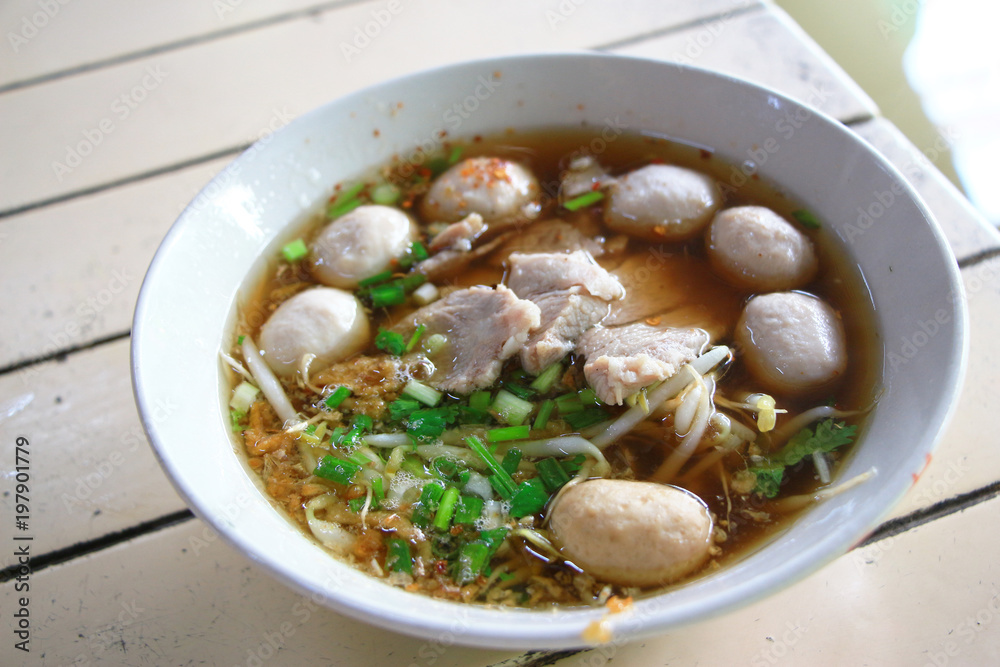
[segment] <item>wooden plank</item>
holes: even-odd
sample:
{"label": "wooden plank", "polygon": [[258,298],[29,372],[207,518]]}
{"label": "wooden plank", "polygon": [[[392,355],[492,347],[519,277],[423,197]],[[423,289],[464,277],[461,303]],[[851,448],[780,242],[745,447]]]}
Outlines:
{"label": "wooden plank", "polygon": [[[0,4],[0,24],[12,55],[0,73],[0,90],[77,70],[142,52],[172,48],[201,39],[209,39],[299,15],[303,12],[346,3],[312,0],[283,0],[279,3],[260,0],[174,0],[169,3],[138,3],[127,0],[105,0],[99,3],[71,3],[64,0],[11,0]],[[117,26],[128,26],[127,30],[108,29]]]}
{"label": "wooden plank", "polygon": [[3,312],[12,316],[0,318],[0,369],[25,360],[38,358],[128,331],[139,287],[155,251],[172,222],[212,176],[224,167],[228,160],[217,160],[104,192],[31,211],[0,222],[0,272],[5,288],[0,299]]}
{"label": "wooden plank", "polygon": [[722,72],[773,88],[841,120],[871,117],[878,112],[875,104],[828,55],[781,10],[771,5],[756,11],[726,14],[711,18],[685,29],[617,49],[621,53],[695,65]]}
{"label": "wooden plank", "polygon": [[889,159],[906,177],[917,190],[941,226],[950,245],[959,259],[989,249],[1000,247],[1000,232],[986,221],[958,189],[933,166],[926,156],[940,150],[940,146],[916,147],[888,119],[880,118],[855,125],[851,128]]}
{"label": "wooden plank", "polygon": [[[638,0],[628,3],[595,1],[579,5],[551,0],[544,6],[530,0],[507,2],[502,13],[487,4],[434,0],[403,5],[382,28],[373,17],[370,5],[349,5],[310,17],[247,32],[238,39],[218,39],[0,95],[0,154],[19,156],[0,165],[0,213],[60,197],[246,143],[267,128],[343,94],[391,77],[456,60],[540,50],[549,51],[584,48],[678,25],[745,2],[718,0],[703,2]],[[115,29],[114,23],[97,27],[103,31]],[[444,48],[426,48],[429,44],[448,45]]]}
{"label": "wooden plank", "polygon": [[[129,371],[128,339],[71,355],[66,361],[51,361],[0,376],[0,456],[5,470],[13,470],[17,437],[27,438],[30,444],[30,534],[34,534],[33,553],[39,555],[99,537],[181,509],[185,506],[163,474],[147,442],[133,402]],[[0,496],[0,519],[4,526],[14,526],[15,497],[5,485]],[[3,568],[11,564],[12,550],[6,550],[1,559]],[[172,406],[163,405],[160,417],[168,420]]]}
{"label": "wooden plank", "polygon": [[[348,664],[381,664],[430,666],[519,664],[515,651],[481,651],[452,645],[449,636],[423,641],[372,628],[320,607],[261,573],[199,521],[194,520],[36,574],[30,580],[33,664],[235,664],[257,665]],[[737,665],[809,664],[817,666],[855,664],[924,664],[940,654],[951,659],[948,664],[996,664],[1000,657],[1000,568],[981,554],[1000,550],[1000,533],[982,530],[1000,510],[997,498],[846,555],[800,583],[746,608],[670,633],[631,643],[613,642],[557,663],[564,666],[682,664]],[[11,640],[0,647],[0,663],[19,664]],[[4,610],[14,609],[16,596],[11,581],[2,587]]]}

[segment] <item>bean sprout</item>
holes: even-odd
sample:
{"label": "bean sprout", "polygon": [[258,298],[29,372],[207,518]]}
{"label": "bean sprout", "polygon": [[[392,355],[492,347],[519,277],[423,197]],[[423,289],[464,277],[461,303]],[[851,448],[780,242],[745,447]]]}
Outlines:
{"label": "bean sprout", "polygon": [[299,417],[278,380],[262,357],[259,349],[249,335],[245,335],[241,348],[243,356],[257,384],[262,391],[281,420],[285,423],[300,421]]}

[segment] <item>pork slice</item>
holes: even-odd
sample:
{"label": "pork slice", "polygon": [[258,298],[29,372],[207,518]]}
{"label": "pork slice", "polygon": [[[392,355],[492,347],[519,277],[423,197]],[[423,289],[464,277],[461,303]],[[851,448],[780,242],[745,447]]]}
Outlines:
{"label": "pork slice", "polygon": [[580,335],[602,320],[607,315],[609,308],[608,302],[598,297],[588,294],[578,287],[567,290],[532,296],[532,300],[540,309],[540,326],[530,334],[521,353],[522,367],[530,373],[537,374],[558,361],[573,350]]}
{"label": "pork slice", "polygon": [[425,275],[429,281],[435,282],[452,277],[467,266],[473,261],[488,254],[510,237],[509,232],[474,248],[466,249],[459,244],[455,247],[443,249],[416,265],[416,270]]}
{"label": "pork slice", "polygon": [[580,220],[577,225],[558,219],[550,219],[535,223],[523,229],[500,248],[494,260],[502,264],[512,253],[523,252],[531,253],[540,252],[569,252],[577,250],[585,250],[595,257],[605,254],[605,239],[599,235],[600,230],[587,220]]}
{"label": "pork slice", "polygon": [[620,283],[604,269],[598,265],[590,254],[581,249],[570,253],[515,253],[510,256],[508,282],[511,289],[520,297],[530,299],[541,308],[541,324],[531,334],[521,354],[522,365],[529,373],[538,373],[570,352],[581,334],[601,321],[608,313],[608,302],[623,295]]}
{"label": "pork slice", "polygon": [[504,361],[520,351],[530,332],[540,324],[539,307],[530,301],[521,299],[503,285],[499,285],[495,288],[479,286],[458,290],[435,302],[416,311],[406,318],[404,327],[411,330],[422,324],[426,326],[424,338],[437,334],[443,335],[447,342],[429,358],[436,367],[428,383],[443,391],[466,394],[493,384],[499,376]]}
{"label": "pork slice", "polygon": [[584,374],[590,386],[603,401],[609,404],[621,404],[626,397],[655,382],[671,377],[685,364],[699,356],[711,340],[707,331],[696,328],[675,328],[649,325],[644,323],[634,323],[628,325],[613,327],[595,327],[583,334],[576,348],[577,352],[585,357]]}
{"label": "pork slice", "polygon": [[430,242],[430,251],[435,252],[448,248],[467,251],[472,249],[473,242],[486,231],[486,225],[481,215],[477,213],[471,213],[460,221],[452,223],[439,232]]}
{"label": "pork slice", "polygon": [[508,286],[519,296],[523,298],[579,287],[591,295],[608,301],[622,297],[624,293],[621,283],[597,263],[589,252],[577,250],[569,253],[513,253],[509,259],[509,267]]}

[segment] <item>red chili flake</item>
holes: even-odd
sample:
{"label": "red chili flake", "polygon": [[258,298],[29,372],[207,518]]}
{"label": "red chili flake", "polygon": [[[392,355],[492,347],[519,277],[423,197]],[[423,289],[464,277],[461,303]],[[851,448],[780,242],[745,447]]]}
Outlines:
{"label": "red chili flake", "polygon": [[439,574],[443,574],[447,572],[448,563],[445,559],[442,559],[435,561],[434,566],[435,572]]}
{"label": "red chili flake", "polygon": [[377,138],[378,137],[380,136],[380,130],[376,129],[374,129],[373,132],[373,136]]}

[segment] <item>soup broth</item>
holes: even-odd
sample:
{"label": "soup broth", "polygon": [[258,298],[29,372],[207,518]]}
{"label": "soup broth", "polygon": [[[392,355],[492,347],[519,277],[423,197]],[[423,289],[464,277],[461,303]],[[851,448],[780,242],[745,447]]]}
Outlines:
{"label": "soup broth", "polygon": [[[337,184],[328,203],[277,256],[243,305],[230,359],[245,375],[234,382],[233,429],[268,494],[336,557],[406,590],[458,601],[508,606],[594,605],[656,592],[707,574],[743,555],[811,504],[818,489],[830,487],[874,397],[878,379],[871,302],[856,270],[817,220],[777,187],[741,173],[709,151],[656,137],[625,133],[608,140],[586,127],[447,141],[420,165],[395,160],[352,182]],[[715,270],[704,230],[683,239],[652,240],[609,227],[607,210],[626,187],[623,177],[649,165],[672,165],[712,177],[720,210],[765,206],[795,227],[815,248],[819,271],[791,289],[769,290],[734,283]],[[317,287],[317,244],[325,229],[346,219],[353,207],[381,202],[411,217],[413,242],[383,277],[366,275],[359,287],[337,289],[358,296],[368,329],[345,360],[297,359],[295,370],[275,375],[296,417],[284,420],[259,372],[267,327],[281,306]],[[527,373],[521,349],[544,324],[544,315],[512,354],[496,362],[499,374],[484,385],[456,390],[452,377],[470,337],[451,319],[446,331],[428,310],[484,285],[492,298],[529,312],[523,302],[545,298],[494,287],[514,284],[522,268],[511,264],[541,253],[549,262],[579,256],[621,285],[622,293],[599,302],[592,287],[559,287],[559,298],[584,298],[601,312],[570,339],[565,356]],[[815,296],[836,313],[848,360],[835,379],[799,391],[770,389],[743,357],[758,354],[738,341],[737,330],[751,299],[768,292]],[[703,553],[679,570],[636,571],[632,564],[578,543],[572,505],[582,505],[582,489],[592,490],[594,539],[622,540],[621,551],[659,531],[676,516],[681,498],[639,500],[647,486],[607,487],[637,500],[627,517],[603,514],[614,498],[597,494],[596,477],[684,489],[705,509]],[[529,207],[519,208],[514,220],[485,221],[485,231],[462,236],[454,226],[470,218],[443,220],[426,217],[435,182],[479,156],[517,163],[538,179]],[[586,345],[597,329],[614,334],[632,325],[643,332],[700,331],[706,342],[668,376],[628,387],[620,405],[611,400]],[[567,194],[572,173],[591,175],[590,202]],[[657,407],[647,403],[671,381],[681,386]],[[640,415],[618,437],[595,447],[631,415]],[[689,370],[715,350],[720,361],[705,370]],[[435,238],[456,232],[456,245],[436,247]],[[553,279],[568,281],[575,264]]]}

